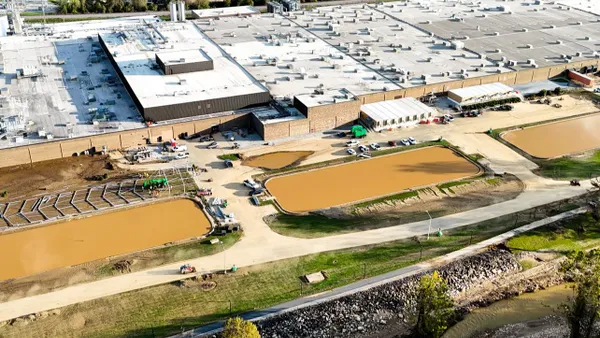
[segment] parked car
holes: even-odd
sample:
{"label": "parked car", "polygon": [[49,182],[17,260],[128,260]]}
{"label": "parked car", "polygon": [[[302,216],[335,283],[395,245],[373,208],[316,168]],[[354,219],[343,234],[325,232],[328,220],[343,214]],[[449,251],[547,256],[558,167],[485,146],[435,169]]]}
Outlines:
{"label": "parked car", "polygon": [[370,151],[369,150],[369,148],[363,145],[360,145],[358,148],[362,153]]}
{"label": "parked car", "polygon": [[405,146],[406,146],[410,145],[409,141],[407,139],[404,139],[400,140],[400,143]]}
{"label": "parked car", "polygon": [[445,114],[443,117],[444,120],[448,122],[450,122],[454,121],[454,116],[450,114]]}
{"label": "parked car", "polygon": [[379,144],[375,143],[371,143],[369,146],[371,149],[375,151],[380,149],[382,147]]}
{"label": "parked car", "polygon": [[600,93],[600,86],[599,88],[595,88],[594,91],[596,93]]}
{"label": "parked car", "polygon": [[356,155],[356,151],[353,149],[351,148],[349,148],[346,150],[349,155]]}
{"label": "parked car", "polygon": [[212,136],[208,135],[204,135],[200,137],[198,141],[200,142],[204,142],[208,141],[213,142],[214,140],[214,138]]}
{"label": "parked car", "polygon": [[369,153],[360,153],[362,154],[358,154],[357,157],[360,158],[364,158],[366,159],[371,158],[371,154]]}
{"label": "parked car", "polygon": [[218,143],[215,141],[214,141],[206,146],[208,147],[206,148],[210,149],[214,149],[218,148]]}
{"label": "parked car", "polygon": [[265,189],[261,187],[257,187],[259,188],[253,189],[249,192],[249,196],[253,196],[258,195],[264,193]]}
{"label": "parked car", "polygon": [[189,152],[180,152],[176,154],[175,158],[178,159],[182,159],[189,158]]}
{"label": "parked car", "polygon": [[481,112],[476,110],[472,110],[467,112],[462,112],[461,115],[463,117],[477,117],[482,114],[481,113]]}
{"label": "parked car", "polygon": [[412,145],[418,144],[417,143],[417,142],[413,137],[409,137],[408,140],[408,142]]}
{"label": "parked car", "polygon": [[348,135],[344,132],[340,132],[335,135],[338,137],[343,138],[347,136]]}
{"label": "parked car", "polygon": [[257,183],[252,179],[246,179],[248,180],[244,180],[243,183],[245,186],[251,189],[255,189],[260,188],[260,185]]}
{"label": "parked car", "polygon": [[346,142],[346,147],[351,147],[358,146],[360,143],[360,141],[356,140],[353,140]]}
{"label": "parked car", "polygon": [[187,145],[178,145],[171,148],[172,153],[173,152],[184,152],[188,150],[187,147]]}
{"label": "parked car", "polygon": [[392,140],[390,141],[388,141],[388,145],[391,147],[397,146],[397,142]]}

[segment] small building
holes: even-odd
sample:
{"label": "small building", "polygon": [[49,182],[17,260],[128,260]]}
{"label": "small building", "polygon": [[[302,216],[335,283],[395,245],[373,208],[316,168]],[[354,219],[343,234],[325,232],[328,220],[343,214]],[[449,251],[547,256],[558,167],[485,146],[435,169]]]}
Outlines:
{"label": "small building", "polygon": [[361,106],[361,118],[365,124],[376,131],[394,128],[404,127],[417,124],[421,121],[430,120],[436,111],[435,108],[426,105],[413,98],[403,98],[400,99],[367,104]]}
{"label": "small building", "polygon": [[463,106],[487,102],[491,101],[507,99],[513,97],[519,97],[518,92],[513,88],[501,83],[491,83],[488,84],[463,88],[450,90],[448,93],[448,98],[458,106]]}

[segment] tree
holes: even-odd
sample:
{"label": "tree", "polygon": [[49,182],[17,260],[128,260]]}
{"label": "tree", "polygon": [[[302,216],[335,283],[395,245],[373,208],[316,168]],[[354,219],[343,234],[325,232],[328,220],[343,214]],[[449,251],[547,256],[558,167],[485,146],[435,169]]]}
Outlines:
{"label": "tree", "polygon": [[448,326],[448,322],[454,316],[453,300],[448,294],[447,282],[441,277],[436,270],[430,275],[425,275],[421,277],[417,293],[416,324],[415,332],[418,337],[427,337],[438,338],[444,333]]}
{"label": "tree", "polygon": [[210,8],[210,5],[209,0],[199,0],[197,4],[199,10],[200,9],[206,9]]}
{"label": "tree", "polygon": [[253,0],[239,0],[238,2],[238,6],[253,6],[254,4]]}
{"label": "tree", "polygon": [[587,338],[591,337],[600,314],[600,251],[596,250],[592,250],[588,252],[577,251],[569,253],[565,261],[561,263],[560,269],[565,275],[565,279],[574,281],[569,287],[573,290],[573,296],[569,297],[568,301],[559,307],[560,311],[567,321],[570,331],[570,338]]}
{"label": "tree", "polygon": [[231,0],[224,0],[223,5],[224,3],[224,7],[231,7]]}
{"label": "tree", "polygon": [[242,318],[237,317],[228,319],[225,324],[222,335],[223,338],[260,338],[260,335],[256,326],[252,322],[243,320]]}
{"label": "tree", "polygon": [[147,5],[146,0],[131,0],[131,3],[135,11],[143,12],[147,10]]}

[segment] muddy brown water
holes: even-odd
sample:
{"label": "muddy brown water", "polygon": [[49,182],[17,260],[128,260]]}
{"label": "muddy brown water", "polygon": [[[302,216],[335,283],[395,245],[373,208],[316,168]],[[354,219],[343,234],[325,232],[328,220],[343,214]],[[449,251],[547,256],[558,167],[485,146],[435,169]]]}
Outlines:
{"label": "muddy brown water", "polygon": [[540,158],[550,158],[573,153],[589,150],[600,147],[600,114],[596,114],[588,116],[559,122],[540,125],[518,130],[510,131],[506,133],[502,136],[505,140],[531,155]]}
{"label": "muddy brown water", "polygon": [[567,297],[572,295],[572,291],[563,285],[559,285],[540,291],[533,293],[527,293],[514,298],[500,301],[492,304],[485,308],[476,309],[471,313],[466,316],[463,320],[452,327],[443,335],[443,338],[466,338],[477,336],[476,333],[491,329],[496,329],[509,324],[514,324],[531,320],[535,320],[555,313],[554,311],[559,305],[567,300]]}
{"label": "muddy brown water", "polygon": [[313,153],[312,151],[287,151],[285,152],[276,152],[259,155],[251,157],[243,161],[243,164],[247,166],[272,170],[276,169],[280,169],[288,166],[294,163],[307,157]]}
{"label": "muddy brown water", "polygon": [[475,175],[479,172],[479,168],[475,165],[449,149],[438,147],[431,147],[422,149],[384,156],[316,170],[272,178],[266,182],[266,187],[284,209],[291,212],[306,212],[373,198],[399,192],[409,188],[428,185]]}
{"label": "muddy brown water", "polygon": [[141,250],[171,242],[203,235],[210,229],[210,223],[202,211],[193,201],[181,199],[102,214],[8,234],[0,235],[0,256],[2,260],[0,271],[0,281],[34,274],[65,266],[71,266],[107,257]]}

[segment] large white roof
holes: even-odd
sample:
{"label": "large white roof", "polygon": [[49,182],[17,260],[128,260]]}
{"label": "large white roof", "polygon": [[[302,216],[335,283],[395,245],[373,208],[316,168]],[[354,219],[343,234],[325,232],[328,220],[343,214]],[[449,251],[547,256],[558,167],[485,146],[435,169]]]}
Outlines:
{"label": "large white roof", "polygon": [[376,121],[402,120],[406,117],[411,117],[417,115],[419,118],[421,114],[425,114],[425,116],[429,116],[429,113],[434,113],[435,109],[426,105],[411,97],[412,98],[405,98],[362,105],[360,110]]}
{"label": "large white roof", "polygon": [[[145,108],[227,97],[231,97],[256,93],[267,92],[266,88],[257,81],[209,39],[191,22],[183,22],[179,23],[170,22],[157,24],[153,27],[138,27],[133,29],[101,34],[103,40],[141,104]],[[155,64],[155,54],[167,59],[184,57],[188,63],[188,58],[200,59],[204,58],[204,54],[213,61],[214,69],[210,70],[170,75],[165,75]]]}
{"label": "large white roof", "polygon": [[451,93],[460,97],[464,100],[468,100],[473,98],[498,95],[499,94],[506,94],[515,90],[513,88],[501,83],[492,83],[488,84],[463,88],[450,90],[450,94]]}

